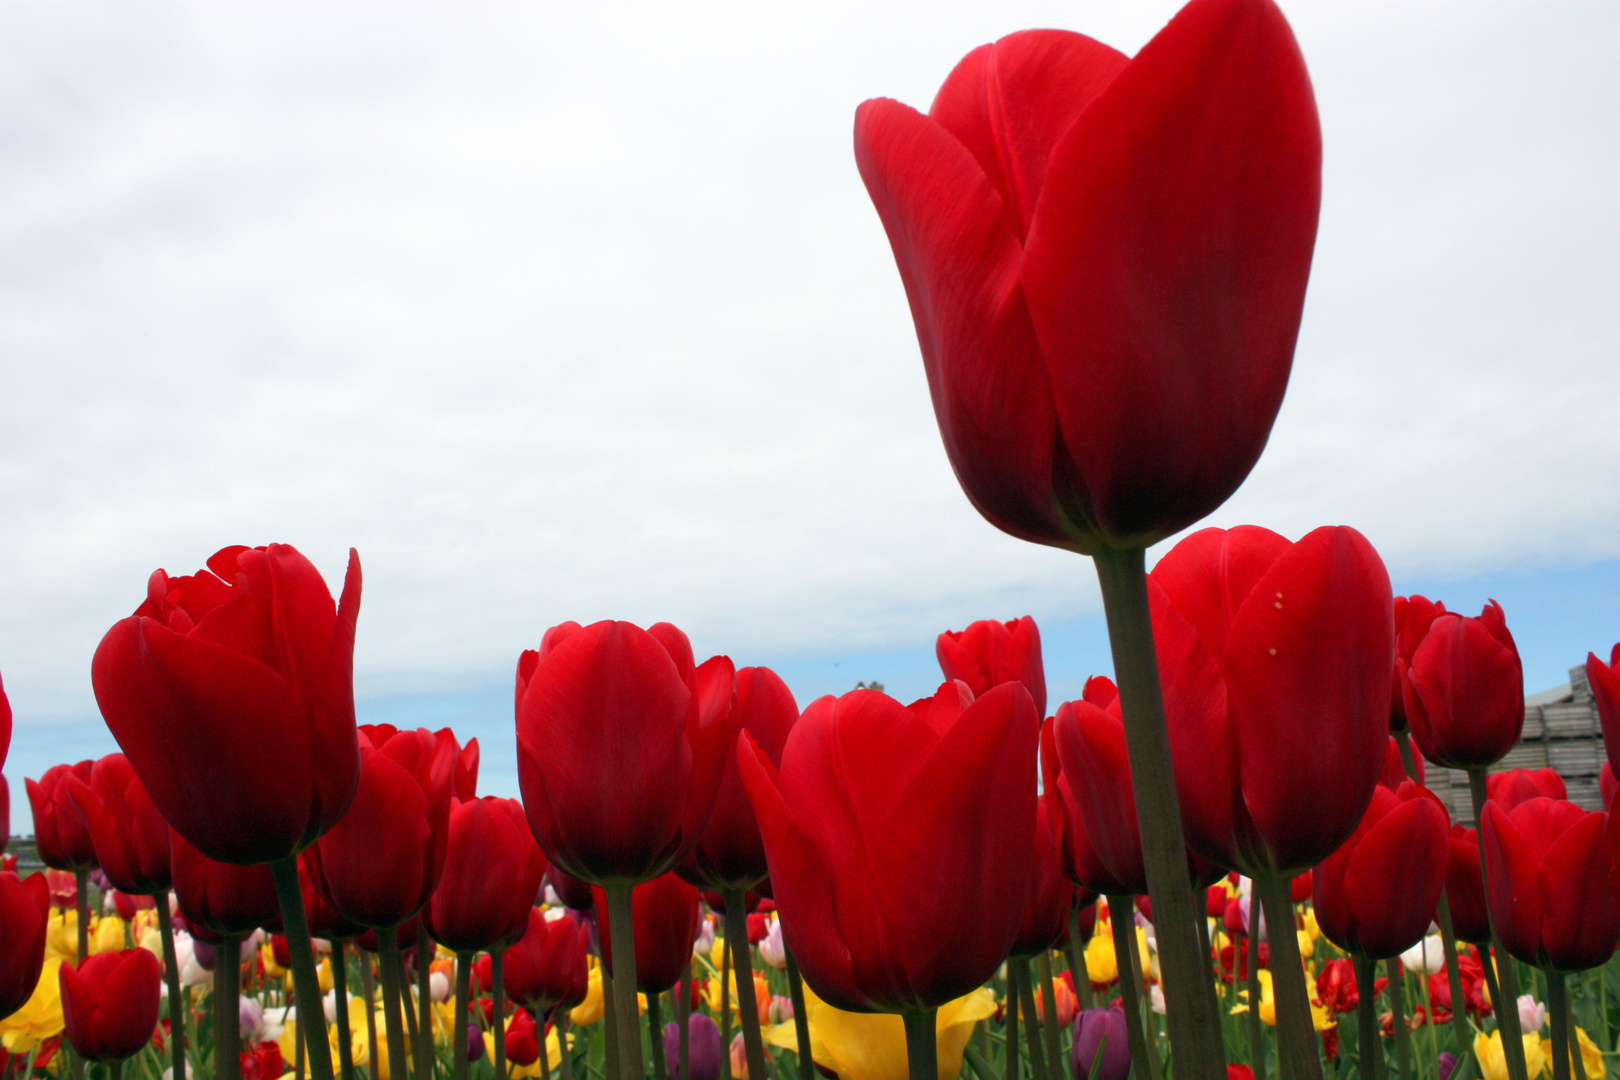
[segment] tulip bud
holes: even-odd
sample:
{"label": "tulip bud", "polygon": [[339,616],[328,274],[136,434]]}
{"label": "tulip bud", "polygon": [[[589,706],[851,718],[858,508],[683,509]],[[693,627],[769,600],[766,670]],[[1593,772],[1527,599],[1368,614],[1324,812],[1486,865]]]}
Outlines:
{"label": "tulip bud", "polygon": [[76,967],[72,962],[63,962],[59,974],[65,1036],[76,1052],[86,1060],[102,1062],[122,1061],[140,1051],[150,1040],[158,1020],[162,966],[149,951],[140,948],[94,955]]}
{"label": "tulip bud", "polygon": [[[719,1028],[711,1018],[701,1013],[692,1013],[688,1019],[688,1059],[690,1080],[718,1080],[721,1070],[723,1044]],[[666,1025],[663,1045],[669,1076],[678,1076],[680,1031],[678,1022],[672,1021]]]}
{"label": "tulip bud", "polygon": [[1082,1010],[1074,1020],[1072,1057],[1076,1077],[1090,1078],[1094,1067],[1101,1063],[1097,1073],[1098,1080],[1124,1080],[1131,1072],[1131,1058],[1123,1010],[1112,1008]]}

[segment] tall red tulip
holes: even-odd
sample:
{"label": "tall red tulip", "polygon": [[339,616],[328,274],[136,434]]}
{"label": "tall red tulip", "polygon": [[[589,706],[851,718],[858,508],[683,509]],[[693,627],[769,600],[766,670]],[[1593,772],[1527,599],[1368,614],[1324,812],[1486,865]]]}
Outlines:
{"label": "tall red tulip", "polygon": [[1373,960],[1396,956],[1420,941],[1435,916],[1449,866],[1448,817],[1437,798],[1408,779],[1394,791],[1379,785],[1361,822],[1348,840],[1316,869],[1313,880],[1313,901],[1320,928],[1330,941],[1347,951]]}
{"label": "tall red tulip", "polygon": [[[768,870],[763,840],[753,810],[739,776],[734,756],[728,756],[713,812],[699,842],[678,871],[689,882],[716,890],[751,889],[765,879]],[[763,667],[747,667],[736,671],[736,715],[741,729],[750,733],[774,763],[779,763],[785,741],[800,712],[790,689],[773,670]]]}
{"label": "tall red tulip", "polygon": [[1509,810],[1523,802],[1539,797],[1563,800],[1567,798],[1567,789],[1563,780],[1555,770],[1548,768],[1533,770],[1520,768],[1487,775],[1487,797]]}
{"label": "tall red tulip", "polygon": [[528,928],[528,917],[546,869],[545,861],[529,829],[521,804],[517,800],[488,797],[454,804],[449,816],[447,845],[443,873],[425,914],[430,935],[443,946],[461,954],[506,948],[521,938]]}
{"label": "tall red tulip", "polygon": [[1480,850],[1476,831],[1455,823],[1450,829],[1448,840],[1449,855],[1445,890],[1452,917],[1455,937],[1461,941],[1488,947],[1492,939],[1488,910],[1480,867]]}
{"label": "tall red tulip", "polygon": [[1477,618],[1447,612],[1437,614],[1414,651],[1403,684],[1406,710],[1414,739],[1426,757],[1437,764],[1458,769],[1483,769],[1501,759],[1519,740],[1524,717],[1523,668],[1500,605],[1492,600]]}
{"label": "tall red tulip", "polygon": [[537,1013],[544,1013],[554,1008],[570,1008],[584,1002],[589,988],[589,972],[587,956],[590,938],[590,926],[571,910],[564,909],[548,912],[532,907],[528,912],[525,934],[504,952],[502,973],[504,992],[510,1000]]}
{"label": "tall red tulip", "polygon": [[1219,506],[1247,476],[1266,441],[1289,375],[1315,237],[1320,189],[1320,132],[1309,78],[1288,25],[1270,0],[1193,0],[1133,59],[1078,33],[1027,30],[974,50],[950,74],[926,115],[886,98],[867,101],[856,113],[857,164],[889,237],[906,288],[946,452],[970,501],[994,525],[1020,538],[1077,550],[1143,547],[1183,529]]}
{"label": "tall red tulip", "polygon": [[70,797],[67,780],[71,775],[86,783],[90,782],[94,761],[86,760],[73,765],[61,764],[49,768],[39,780],[25,779],[25,786],[30,800],[35,829],[36,851],[42,862],[54,869],[73,872],[95,868],[97,864],[94,843],[90,832]]}
{"label": "tall red tulip", "polygon": [[719,656],[696,668],[687,636],[668,623],[645,630],[626,622],[600,622],[584,628],[568,622],[547,631],[539,651],[525,651],[519,661],[516,697],[519,781],[530,826],[548,860],[574,876],[598,884],[634,884],[656,877],[680,862],[700,838],[712,812],[726,763],[736,739],[737,721],[732,705],[735,679],[731,661]]}
{"label": "tall red tulip", "polygon": [[341,601],[335,604],[318,570],[293,547],[275,544],[260,548],[227,547],[208,559],[208,570],[184,578],[153,572],[145,602],[104,636],[92,663],[92,682],[104,719],[164,818],[210,858],[246,865],[284,859],[307,846],[340,819],[354,795],[359,769],[352,694],[352,651],[362,583],[358,559],[352,550]]}
{"label": "tall red tulip", "polygon": [[72,962],[64,962],[59,971],[65,1037],[77,1054],[86,1060],[100,1062],[122,1061],[143,1049],[151,1040],[158,1021],[162,967],[156,956],[142,947],[98,954],[85,959],[76,969]]}
{"label": "tall red tulip", "polygon": [[349,921],[378,930],[409,921],[429,902],[445,864],[451,789],[458,749],[448,728],[433,734],[424,729],[400,731],[389,726],[360,727],[361,775],[355,798],[344,817],[317,842],[308,861],[313,876],[337,912]]}
{"label": "tall red tulip", "polygon": [[[1594,698],[1601,725],[1611,770],[1620,759],[1620,643],[1616,643],[1611,651],[1610,659],[1607,665],[1594,654],[1589,653],[1586,664],[1588,683]],[[3,751],[0,751],[0,764],[3,764]]]}
{"label": "tall red tulip", "polygon": [[87,784],[74,774],[66,780],[69,795],[91,837],[98,864],[115,889],[128,893],[154,895],[167,892],[171,884],[170,861],[170,830],[124,755],[116,752],[95,761]]}
{"label": "tall red tulip", "polygon": [[1608,814],[1585,811],[1567,801],[1536,797],[1511,808],[1487,800],[1481,819],[1490,915],[1504,949],[1523,962],[1556,971],[1581,971],[1603,963],[1613,954],[1620,931],[1620,911],[1610,886],[1612,861],[1604,836]]}
{"label": "tall red tulip", "polygon": [[1443,603],[1429,600],[1416,594],[1409,597],[1394,597],[1395,639],[1395,677],[1392,683],[1391,731],[1407,730],[1408,724],[1404,696],[1405,673],[1415,651],[1433,620],[1446,610]]}
{"label": "tall red tulip", "polygon": [[259,927],[279,927],[280,912],[271,869],[264,865],[241,866],[210,859],[176,831],[171,831],[170,859],[174,890],[181,910],[193,935],[211,944],[217,944],[225,934],[240,939]]}
{"label": "tall red tulip", "polygon": [[936,638],[936,655],[946,679],[964,681],[977,697],[1003,682],[1019,681],[1030,691],[1038,716],[1046,716],[1046,688],[1039,631],[1033,617],[1025,616],[1005,623],[989,620],[974,622],[961,632],[945,631]]}
{"label": "tall red tulip", "polygon": [[[1047,805],[1048,820],[1057,828],[1061,866],[1067,878],[1088,892],[1112,895],[1130,895],[1133,883],[1120,880],[1103,862],[1087,834],[1079,808],[1080,795],[1064,773],[1056,744],[1055,718],[1047,718],[1043,723],[1040,735],[1040,756],[1044,790],[1041,801]],[[1093,687],[1105,686],[1108,693],[1117,695],[1110,680],[1093,677],[1085,686],[1085,696],[1089,701],[1106,700],[1093,693]]]}
{"label": "tall red tulip", "polygon": [[1076,887],[1064,874],[1062,860],[1060,810],[1051,800],[1037,800],[1037,816],[1035,830],[1035,861],[1028,875],[1028,893],[1019,930],[1009,950],[1010,955],[1017,957],[1035,957],[1061,945],[1067,939],[1067,918],[1076,901]]}
{"label": "tall red tulip", "polygon": [[1020,683],[1004,683],[975,701],[964,683],[945,683],[935,695],[906,707],[877,691],[861,690],[812,702],[789,736],[779,771],[746,733],[738,742],[739,768],[764,833],[772,885],[786,942],[808,983],[823,1000],[847,1010],[909,1012],[934,1008],[982,984],[1004,959],[1022,921],[1026,875],[1034,857],[1038,721],[1029,692]]}
{"label": "tall red tulip", "polygon": [[43,874],[36,874],[21,880],[15,872],[0,870],[0,1020],[19,1010],[30,998],[41,976],[48,925],[49,905],[48,888]]}
{"label": "tall red tulip", "polygon": [[1356,830],[1376,788],[1386,752],[1393,638],[1392,597],[1384,564],[1362,534],[1348,527],[1320,527],[1294,544],[1266,529],[1244,526],[1230,530],[1205,529],[1184,539],[1156,565],[1148,581],[1154,630],[1185,828],[1189,843],[1210,860],[1253,876],[1294,876],[1333,853]]}
{"label": "tall red tulip", "polygon": [[[699,889],[670,872],[635,887],[633,893],[633,930],[638,992],[651,995],[669,990],[689,967],[700,920]],[[597,932],[603,961],[612,970],[612,938],[607,912],[607,899],[600,887],[594,887]]]}

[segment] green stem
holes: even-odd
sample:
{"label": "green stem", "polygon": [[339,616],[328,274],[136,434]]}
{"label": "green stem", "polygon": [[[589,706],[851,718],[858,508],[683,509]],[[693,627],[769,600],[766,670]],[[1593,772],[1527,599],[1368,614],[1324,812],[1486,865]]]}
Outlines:
{"label": "green stem", "polygon": [[743,1034],[749,1077],[753,1080],[769,1080],[757,1008],[747,932],[747,917],[744,890],[733,888],[722,891],[725,914],[727,940],[735,940],[736,946],[731,950],[738,989],[738,1011]]}
{"label": "green stem", "polygon": [[463,952],[456,955],[456,976],[454,1024],[451,1041],[452,1059],[452,1080],[466,1080],[469,1062],[468,1057],[469,1050],[467,1034],[469,1023],[469,999],[471,991],[471,976],[472,954]]}
{"label": "green stem", "polygon": [[561,1080],[573,1080],[573,1056],[568,1041],[568,1026],[569,1022],[568,1011],[560,1008],[555,1011],[554,1022],[559,1044],[559,1051],[561,1070]]}
{"label": "green stem", "polygon": [[721,1080],[732,1080],[732,1072],[730,1067],[731,1021],[731,1012],[730,981],[728,974],[733,968],[732,952],[733,940],[728,928],[723,938],[721,967],[718,973],[718,981],[721,995],[720,1014],[720,1027],[722,1048],[721,1063]]}
{"label": "green stem", "polygon": [[1049,952],[1043,951],[1036,959],[1036,970],[1041,980],[1044,1003],[1042,1018],[1046,1042],[1047,1058],[1054,1078],[1062,1077],[1063,1071],[1054,977]]}
{"label": "green stem", "polygon": [[1009,970],[1016,980],[1017,989],[1032,1080],[1047,1080],[1048,1074],[1044,1052],[1040,1041],[1039,1024],[1035,1011],[1031,982],[1029,960],[1025,957],[1013,957],[1008,960]]}
{"label": "green stem", "polygon": [[498,1080],[507,1080],[507,1071],[505,1051],[505,1014],[506,1010],[503,970],[504,950],[491,950],[493,1040],[495,1073]]}
{"label": "green stem", "polygon": [[1221,1026],[1210,996],[1201,985],[1203,966],[1200,960],[1169,736],[1166,725],[1149,612],[1143,551],[1103,549],[1093,555],[1102,592],[1125,729],[1144,862],[1155,920],[1168,1032],[1179,1077],[1227,1080]]}
{"label": "green stem", "polygon": [[434,1073],[434,1051],[432,1034],[431,961],[435,954],[434,947],[423,920],[418,918],[416,963],[418,987],[417,992],[418,1031],[420,1036],[415,1042],[417,1076],[425,1080],[432,1080]]}
{"label": "green stem", "polygon": [[1077,902],[1068,912],[1068,937],[1065,944],[1070,970],[1079,1009],[1084,1010],[1093,1007],[1092,995],[1088,971],[1085,965],[1083,947],[1080,941],[1079,907]]}
{"label": "green stem", "polygon": [[346,940],[336,939],[331,942],[332,948],[331,957],[338,1041],[339,1071],[342,1080],[355,1080],[352,1035],[350,1020],[346,962],[347,958]]}
{"label": "green stem", "polygon": [[1131,897],[1110,895],[1107,899],[1128,1042],[1131,1055],[1133,1076],[1152,1077],[1154,1073],[1141,1017],[1140,999],[1142,982],[1140,978],[1134,917],[1134,905]]}
{"label": "green stem", "polygon": [[307,1064],[307,1050],[304,1026],[301,1017],[294,1015],[295,1063],[295,1068],[294,1072],[295,1080],[305,1080]]}
{"label": "green stem", "polygon": [[215,1074],[218,1080],[236,1080],[240,1075],[239,1012],[240,939],[233,935],[222,935],[223,939],[217,948],[213,975],[214,983],[214,1001],[213,1005]]}
{"label": "green stem", "polygon": [[1266,1063],[1263,1027],[1259,1012],[1262,994],[1258,975],[1259,965],[1259,934],[1262,908],[1258,888],[1251,878],[1247,941],[1245,945],[1246,953],[1248,1004],[1246,1019],[1250,1053],[1250,1062],[1258,1078],[1264,1076]]}
{"label": "green stem", "polygon": [[357,948],[357,955],[361,963],[361,984],[366,1004],[365,1011],[367,1025],[368,1071],[371,1080],[378,1080],[380,1073],[378,1062],[382,1052],[377,1035],[376,1020],[376,980],[373,975],[372,962],[365,950]]}
{"label": "green stem", "polygon": [[407,1080],[407,1061],[404,1024],[401,1012],[401,997],[403,977],[402,965],[395,927],[376,930],[386,1032],[389,1073],[392,1080]]}
{"label": "green stem", "polygon": [[300,1014],[306,1016],[309,1030],[309,1061],[312,1080],[334,1080],[329,1046],[326,1034],[323,998],[315,965],[312,942],[304,909],[296,856],[290,856],[270,863],[292,966],[295,988]]}
{"label": "green stem", "polygon": [[[76,966],[82,967],[88,959],[89,953],[88,925],[89,921],[88,890],[88,871],[84,869],[74,870],[76,889],[77,953]],[[86,1067],[84,1059],[76,1052],[71,1056],[73,1080],[84,1080]]]}
{"label": "green stem", "polygon": [[784,954],[789,985],[790,997],[794,1011],[794,1022],[798,1048],[800,1080],[813,1080],[814,1070],[802,978],[793,955],[784,943]]}
{"label": "green stem", "polygon": [[1359,997],[1358,1012],[1358,1063],[1362,1080],[1381,1080],[1385,1070],[1376,1005],[1376,961],[1357,956],[1353,958]]}
{"label": "green stem", "polygon": [[618,1026],[618,1008],[612,975],[607,969],[604,962],[602,970],[602,986],[604,1005],[604,1028],[603,1032],[604,1048],[604,1080],[620,1080]]}
{"label": "green stem", "polygon": [[[1508,1036],[1517,1034],[1517,982],[1512,963],[1501,946],[1494,916],[1487,902],[1487,912],[1490,916],[1492,936],[1492,957],[1484,957],[1487,966],[1496,958],[1497,978],[1503,996],[1496,999],[1496,1009],[1501,1030],[1505,1060],[1511,1080],[1529,1080],[1522,1039]],[[1480,856],[1480,868],[1485,897],[1490,897],[1489,877],[1484,844],[1482,814],[1488,796],[1484,768],[1467,769]]]}
{"label": "green stem", "polygon": [[1412,1066],[1413,1062],[1410,1031],[1407,1021],[1404,997],[1404,971],[1399,959],[1391,957],[1384,961],[1392,1009],[1392,1022],[1399,1074],[1402,1080],[1413,1080]]}
{"label": "green stem", "polygon": [[1004,1005],[1004,1025],[1005,1073],[1006,1080],[1018,1080],[1020,1051],[1019,1034],[1019,990],[1015,970],[1015,962],[1011,958],[1006,962],[1007,984]]}
{"label": "green stem", "polygon": [[909,1010],[901,1014],[904,1026],[907,1047],[909,1080],[938,1080],[936,1029],[936,1008],[919,1010]]}
{"label": "green stem", "polygon": [[1569,1023],[1567,993],[1564,973],[1549,969],[1546,972],[1548,987],[1548,1010],[1551,1023],[1553,1051],[1553,1080],[1572,1080],[1571,1062],[1572,1036]]}
{"label": "green stem", "polygon": [[1437,918],[1441,928],[1443,947],[1448,976],[1448,983],[1452,999],[1452,1027],[1455,1045],[1454,1051],[1460,1063],[1472,1052],[1467,1019],[1467,1001],[1460,971],[1459,954],[1447,894],[1443,891],[1438,905]]}
{"label": "green stem", "polygon": [[167,891],[154,896],[155,905],[163,952],[169,1007],[172,1080],[186,1080],[185,1039],[186,1028],[184,1003],[179,980],[178,965],[172,918],[169,906],[169,895]]}
{"label": "green stem", "polygon": [[655,1080],[667,1080],[667,1064],[665,1060],[662,1019],[659,1002],[661,995],[648,993],[647,1025],[650,1036],[653,1061],[653,1069]]}
{"label": "green stem", "polygon": [[1254,881],[1267,918],[1270,962],[1277,1017],[1276,1029],[1281,1073],[1292,1080],[1322,1080],[1320,1040],[1315,1032],[1302,958],[1300,953],[1291,895],[1291,879],[1286,876],[1267,875]]}
{"label": "green stem", "polygon": [[[610,938],[617,945],[612,950],[613,972],[613,989],[617,1014],[616,1020],[620,1051],[619,1060],[621,1080],[644,1080],[644,1063],[642,1058],[637,995],[636,953],[632,911],[633,886],[627,883],[605,886],[608,909]],[[722,1056],[726,1058],[729,1047],[723,1047]]]}

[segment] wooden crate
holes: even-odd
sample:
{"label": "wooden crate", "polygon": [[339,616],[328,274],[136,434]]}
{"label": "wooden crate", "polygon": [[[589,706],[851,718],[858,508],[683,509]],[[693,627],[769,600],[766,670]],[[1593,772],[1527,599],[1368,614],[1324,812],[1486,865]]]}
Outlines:
{"label": "wooden crate", "polygon": [[1543,706],[1538,706],[1527,707],[1521,733],[1521,740],[1540,739],[1544,737],[1546,733],[1543,717]]}
{"label": "wooden crate", "polygon": [[1600,734],[1598,720],[1594,705],[1589,702],[1551,703],[1539,708],[1543,730],[1547,738],[1587,738]]}
{"label": "wooden crate", "polygon": [[1600,742],[1589,739],[1550,742],[1545,746],[1549,765],[1567,780],[1576,777],[1597,777],[1604,759],[1603,747]]}

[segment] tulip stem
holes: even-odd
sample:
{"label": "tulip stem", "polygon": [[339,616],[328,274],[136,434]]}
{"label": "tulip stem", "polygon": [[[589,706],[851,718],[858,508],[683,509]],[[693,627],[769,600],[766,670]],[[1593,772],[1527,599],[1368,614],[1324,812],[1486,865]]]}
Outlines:
{"label": "tulip stem", "polygon": [[1073,984],[1077,1000],[1077,1008],[1082,1011],[1093,1006],[1089,974],[1084,962],[1084,948],[1080,941],[1079,905],[1077,896],[1075,904],[1071,906],[1068,916],[1068,934],[1065,946]]}
{"label": "tulip stem", "polygon": [[1291,1080],[1322,1080],[1320,1040],[1316,1034],[1298,939],[1291,893],[1291,878],[1283,875],[1267,875],[1256,879],[1255,884],[1267,918],[1270,962],[1277,1015],[1277,1031],[1280,1072]]}
{"label": "tulip stem", "polygon": [[387,1042],[387,1058],[391,1080],[407,1080],[407,1062],[404,1027],[401,1014],[402,966],[397,938],[397,927],[376,930]]}
{"label": "tulip stem", "polygon": [[400,950],[397,958],[398,968],[397,986],[404,1023],[408,1068],[402,1066],[401,1077],[414,1076],[421,1080],[432,1080],[430,1075],[425,1076],[421,1073],[419,1052],[422,1043],[418,1035],[417,1011],[412,1007],[413,995],[409,970],[405,965],[404,950]]}
{"label": "tulip stem", "polygon": [[506,1009],[503,970],[504,949],[490,951],[491,961],[492,1023],[495,1073],[498,1080],[507,1080],[507,1072],[505,1052],[505,1013]]}
{"label": "tulip stem", "polygon": [[213,976],[213,1006],[215,1074],[218,1080],[233,1080],[240,1076],[239,1018],[240,938],[226,933],[217,947]]}
{"label": "tulip stem", "polygon": [[1571,1080],[1571,1038],[1565,977],[1562,972],[1549,969],[1545,971],[1547,982],[1547,1002],[1552,1034],[1553,1054],[1553,1080]]}
{"label": "tulip stem", "polygon": [[663,1025],[661,1014],[659,994],[647,994],[647,1025],[650,1037],[653,1061],[653,1071],[655,1080],[667,1080],[667,1066],[665,1055]]}
{"label": "tulip stem", "polygon": [[619,945],[612,950],[613,990],[617,1014],[616,1021],[620,1049],[619,1062],[621,1080],[644,1080],[644,1064],[641,1052],[635,946],[632,909],[633,886],[629,884],[605,885],[608,908],[610,938]]}
{"label": "tulip stem", "polygon": [[122,1080],[124,1060],[120,1059],[109,1063],[108,1080]]}
{"label": "tulip stem", "polygon": [[326,1034],[323,998],[315,965],[312,942],[305,913],[296,855],[270,863],[294,976],[295,992],[301,1015],[307,1015],[311,1035],[309,1056],[311,1080],[334,1080],[330,1052]]}
{"label": "tulip stem", "polygon": [[1036,959],[1037,971],[1041,979],[1044,1002],[1042,1017],[1046,1041],[1047,1058],[1051,1065],[1052,1076],[1056,1080],[1063,1075],[1055,982],[1049,952],[1043,951]]}
{"label": "tulip stem", "polygon": [[1225,1057],[1221,1025],[1212,1000],[1201,984],[1202,974],[1174,771],[1154,646],[1143,549],[1117,550],[1104,547],[1093,556],[1102,593],[1125,730],[1146,874],[1156,927],[1168,1032],[1178,1077],[1225,1080]]}
{"label": "tulip stem", "polygon": [[1376,1004],[1376,961],[1356,955],[1354,963],[1358,992],[1358,1056],[1359,1074],[1362,1080],[1381,1080],[1385,1072],[1384,1056],[1381,1042]]}
{"label": "tulip stem", "polygon": [[919,1010],[909,1010],[901,1014],[904,1025],[907,1047],[909,1080],[938,1080],[936,1032],[936,1009],[930,1008]]}
{"label": "tulip stem", "polygon": [[759,1019],[751,963],[752,963],[747,930],[747,915],[744,890],[735,888],[729,888],[722,891],[725,914],[727,941],[735,939],[736,945],[732,950],[738,988],[738,1012],[743,1034],[749,1076],[751,1080],[769,1080]]}
{"label": "tulip stem", "polygon": [[[1490,911],[1491,905],[1487,902],[1487,912],[1490,917],[1492,937],[1490,955],[1482,958],[1488,967],[1495,962],[1502,996],[1494,999],[1500,1028],[1502,1032],[1504,1057],[1511,1080],[1529,1080],[1522,1040],[1509,1037],[1511,1025],[1507,1022],[1517,1010],[1517,982],[1511,959],[1502,948],[1496,925],[1496,915]],[[1480,869],[1484,896],[1489,898],[1491,894],[1485,849],[1482,817],[1487,796],[1486,776],[1484,768],[1467,769],[1476,828],[1476,838],[1480,852]]]}
{"label": "tulip stem", "polygon": [[[814,1072],[803,983],[795,958],[784,942],[783,950],[788,978],[790,997],[794,1012],[794,1020],[798,1051],[800,1080],[813,1080]],[[688,1079],[683,1075],[682,1080]]]}
{"label": "tulip stem", "polygon": [[1006,963],[1007,983],[1004,1010],[1004,1059],[1006,1080],[1019,1080],[1019,993],[1013,960],[1009,959]]}
{"label": "tulip stem", "polygon": [[472,954],[460,951],[456,957],[455,1009],[451,1043],[452,1055],[452,1080],[467,1080],[469,1054],[468,1037],[469,1016],[468,1001],[471,990],[471,974]]}
{"label": "tulip stem", "polygon": [[722,961],[718,976],[720,991],[720,1026],[722,1050],[720,1075],[723,1080],[733,1080],[730,1066],[731,1016],[730,980],[729,975],[733,968],[732,953],[733,940],[728,927],[722,945]]}
{"label": "tulip stem", "polygon": [[1134,905],[1131,897],[1110,895],[1107,899],[1128,1041],[1135,1076],[1150,1077],[1154,1075],[1141,1016],[1140,1001],[1141,982],[1136,947],[1136,930],[1134,920]]}
{"label": "tulip stem", "polygon": [[357,956],[361,962],[360,968],[362,992],[366,1003],[365,1012],[367,1025],[368,1073],[370,1080],[379,1080],[380,1074],[378,1063],[381,1053],[377,1036],[375,1007],[376,1003],[375,980],[372,961],[364,949],[357,948]]}
{"label": "tulip stem", "polygon": [[554,1022],[559,1044],[559,1052],[561,1072],[561,1080],[573,1080],[573,1066],[572,1053],[568,1041],[568,1029],[569,1019],[568,1010],[559,1008],[554,1013]]}
{"label": "tulip stem", "polygon": [[173,1080],[186,1080],[185,1035],[186,1030],[184,1000],[181,992],[172,917],[169,906],[169,894],[166,890],[154,898],[164,958],[165,976],[167,986],[170,1024],[170,1043]]}
{"label": "tulip stem", "polygon": [[[74,872],[75,882],[75,908],[77,927],[77,940],[76,965],[82,967],[89,955],[89,940],[88,933],[89,911],[87,891],[88,887],[88,870],[77,868]],[[85,1080],[86,1063],[79,1053],[75,1052],[71,1055],[73,1080]]]}
{"label": "tulip stem", "polygon": [[417,1075],[423,1080],[432,1080],[434,1072],[434,1054],[432,1032],[431,961],[435,954],[435,947],[428,934],[425,923],[419,919],[417,924],[416,959],[418,990],[417,994],[418,1028],[420,1035],[415,1044],[417,1064]]}
{"label": "tulip stem", "polygon": [[1245,945],[1247,966],[1246,979],[1248,995],[1248,1008],[1246,1014],[1246,1024],[1249,1040],[1251,1065],[1258,1077],[1263,1077],[1266,1070],[1264,1035],[1261,1018],[1259,1014],[1261,995],[1259,976],[1259,942],[1262,908],[1257,887],[1251,878],[1250,885],[1248,931]]}
{"label": "tulip stem", "polygon": [[340,1080],[355,1080],[353,1055],[352,1034],[350,1027],[349,998],[347,986],[347,962],[346,941],[342,939],[333,939],[331,958],[338,1044]]}
{"label": "tulip stem", "polygon": [[1409,1080],[1412,1076],[1412,1053],[1410,1029],[1407,1023],[1405,1004],[1404,969],[1398,957],[1391,957],[1384,961],[1392,1009],[1392,1023],[1398,1069],[1401,1080]]}
{"label": "tulip stem", "polygon": [[1013,957],[1008,960],[1010,974],[1015,978],[1018,993],[1032,1080],[1047,1080],[1048,1076],[1044,1052],[1041,1044],[1038,1020],[1036,1016],[1028,957]]}
{"label": "tulip stem", "polygon": [[604,1058],[603,1062],[604,1080],[620,1080],[620,1046],[618,1038],[618,1009],[612,976],[604,963],[602,967],[602,985],[604,1012]]}
{"label": "tulip stem", "polygon": [[678,1035],[677,1080],[688,1080],[690,1056],[690,1005],[691,977],[690,959],[677,984],[674,1011],[678,1025]]}
{"label": "tulip stem", "polygon": [[302,1017],[295,1014],[294,1019],[295,1061],[295,1069],[294,1073],[296,1080],[305,1080],[306,1072],[306,1042],[304,1026],[302,1022]]}
{"label": "tulip stem", "polygon": [[1459,1062],[1465,1060],[1471,1052],[1467,1019],[1467,1002],[1460,969],[1459,954],[1447,894],[1443,889],[1437,911],[1437,920],[1440,924],[1443,948],[1452,1002],[1452,1016],[1451,1021],[1456,1047],[1456,1055]]}

